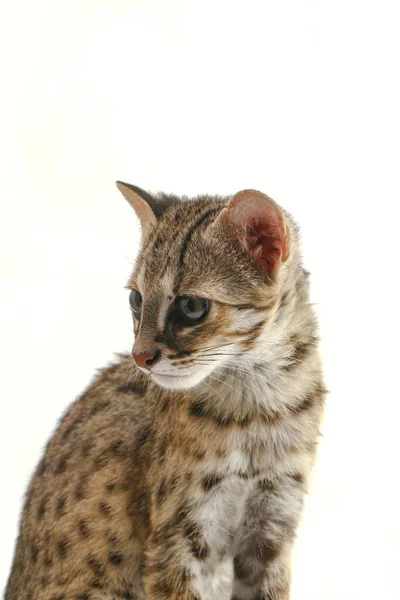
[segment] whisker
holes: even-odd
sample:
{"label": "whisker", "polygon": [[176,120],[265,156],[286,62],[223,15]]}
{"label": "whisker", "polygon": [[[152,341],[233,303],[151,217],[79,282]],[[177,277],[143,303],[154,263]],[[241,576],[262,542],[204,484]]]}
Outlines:
{"label": "whisker", "polygon": [[128,374],[127,385],[129,385],[131,379],[134,375],[135,370],[133,364],[131,366],[130,373]]}
{"label": "whisker", "polygon": [[221,380],[210,374],[210,375],[207,376],[214,380],[225,385],[234,391],[236,392],[240,391],[235,388],[231,386],[226,382],[223,380]]}
{"label": "whisker", "polygon": [[[218,349],[226,346],[234,344],[236,342],[227,342],[229,343],[220,344],[203,348],[194,349],[188,351],[189,355],[192,355],[201,353],[206,350]],[[168,357],[171,359],[177,358],[176,354],[172,355]]]}
{"label": "whisker", "polygon": [[[288,403],[290,403],[290,400],[287,395],[276,383],[269,379],[265,380],[265,384],[270,387],[277,390]],[[245,375],[251,374],[256,375],[255,370],[250,368],[245,366],[244,368],[239,367],[235,369]],[[244,381],[238,380],[244,385],[254,394],[254,390],[252,390]],[[277,374],[266,371],[268,373],[274,378]],[[222,365],[221,369],[228,369],[230,368]],[[233,377],[231,373],[227,372],[226,375]]]}
{"label": "whisker", "polygon": [[220,398],[223,403],[223,399],[222,397],[215,388],[214,388],[205,380],[203,380],[203,384],[204,382],[212,391],[212,392],[217,394]]}
{"label": "whisker", "polygon": [[[232,373],[228,372],[221,374],[227,376],[228,376],[235,380],[235,381],[239,382],[239,384],[245,387],[250,391],[253,396],[254,392],[254,391],[246,382],[239,378],[234,376]],[[218,380],[222,382],[220,383],[224,383],[227,385],[225,381]],[[227,369],[227,367],[222,367],[224,370],[224,368]],[[234,390],[237,391],[241,391],[239,390]],[[234,389],[236,388],[231,388]]]}
{"label": "whisker", "polygon": [[200,348],[196,350],[192,351],[195,352],[200,352],[205,350],[209,350],[221,348],[227,346],[232,345],[236,342],[226,342],[226,343],[214,345],[212,346]]}
{"label": "whisker", "polygon": [[237,356],[242,354],[240,352],[232,353],[225,353],[221,352],[223,353],[211,353],[213,354],[207,353],[203,354],[203,356]]}

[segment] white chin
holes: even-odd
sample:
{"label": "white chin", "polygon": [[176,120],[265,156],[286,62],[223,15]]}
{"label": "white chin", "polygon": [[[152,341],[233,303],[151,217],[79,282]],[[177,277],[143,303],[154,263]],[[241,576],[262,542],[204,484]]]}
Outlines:
{"label": "white chin", "polygon": [[193,375],[183,376],[174,376],[158,374],[153,372],[151,374],[152,379],[159,385],[164,388],[177,390],[182,389],[189,389],[197,385],[202,381],[204,377],[197,376]]}

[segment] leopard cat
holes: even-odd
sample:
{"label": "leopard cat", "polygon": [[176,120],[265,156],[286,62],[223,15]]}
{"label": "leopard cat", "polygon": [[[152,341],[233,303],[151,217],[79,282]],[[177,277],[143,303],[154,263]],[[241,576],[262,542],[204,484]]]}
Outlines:
{"label": "leopard cat", "polygon": [[163,194],[153,195],[134,186],[117,181],[117,186],[140,218],[142,233],[140,253],[128,284],[135,336],[132,355],[119,355],[117,362],[101,370],[80,398],[70,406],[49,443],[27,491],[13,565],[5,595],[6,600],[286,600],[290,599],[291,553],[316,452],[325,394],[318,344],[317,322],[309,300],[308,273],[302,268],[298,229],[290,215],[265,194],[247,189],[228,197],[200,196],[192,199]]}

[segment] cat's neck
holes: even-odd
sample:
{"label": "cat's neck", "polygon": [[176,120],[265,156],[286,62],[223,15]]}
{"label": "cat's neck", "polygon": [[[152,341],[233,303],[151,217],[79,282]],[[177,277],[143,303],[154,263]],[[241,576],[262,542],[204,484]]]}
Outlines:
{"label": "cat's neck", "polygon": [[[310,355],[316,353],[317,337],[316,321],[313,310],[309,302],[309,294],[307,274],[301,270],[292,285],[283,287],[274,318],[267,328],[260,342],[252,353],[243,353],[235,363],[220,367],[203,381],[198,387],[191,391],[195,397],[206,403],[214,411],[222,416],[231,415],[238,419],[247,418],[259,414],[270,415],[289,410],[300,401],[306,390],[312,369],[315,369],[315,361],[307,360]],[[292,376],[296,370],[296,379]]]}

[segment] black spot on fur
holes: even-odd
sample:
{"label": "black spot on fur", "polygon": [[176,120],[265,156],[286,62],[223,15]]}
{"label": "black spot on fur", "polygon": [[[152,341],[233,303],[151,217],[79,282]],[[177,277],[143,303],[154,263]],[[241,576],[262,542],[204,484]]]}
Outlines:
{"label": "black spot on fur", "polygon": [[121,456],[126,453],[126,450],[123,442],[121,441],[117,441],[111,446],[111,450],[113,454],[117,456]]}
{"label": "black spot on fur", "polygon": [[195,523],[191,522],[192,523],[188,523],[184,530],[184,534],[188,539],[190,543],[190,548],[192,555],[199,560],[205,560],[209,555],[209,548],[206,542],[202,538],[201,534]]}
{"label": "black spot on fur", "polygon": [[167,490],[167,486],[165,481],[163,481],[160,486],[157,493],[157,503],[160,507],[165,498]]}
{"label": "black spot on fur", "polygon": [[65,514],[65,509],[66,499],[67,498],[64,497],[60,498],[57,504],[56,511],[57,516],[61,516]]}
{"label": "black spot on fur", "polygon": [[142,444],[149,440],[151,436],[152,430],[151,426],[147,426],[139,431],[138,436],[138,440],[140,444]]}
{"label": "black spot on fur", "polygon": [[238,476],[242,479],[246,480],[258,477],[260,473],[260,471],[256,469],[252,470],[250,469],[247,471],[242,471],[237,473]]}
{"label": "black spot on fur", "polygon": [[119,539],[117,534],[111,534],[107,533],[106,537],[108,542],[113,545],[115,546],[116,545],[119,543]]}
{"label": "black spot on fur", "polygon": [[47,467],[45,459],[42,459],[38,467],[37,474],[38,476],[42,476],[45,472],[47,468]]}
{"label": "black spot on fur", "polygon": [[86,477],[82,477],[77,486],[75,490],[75,496],[76,500],[80,501],[81,500],[85,497],[86,488],[86,484],[87,480]]}
{"label": "black spot on fur", "polygon": [[193,404],[190,408],[189,413],[190,415],[196,417],[200,417],[204,415],[205,413],[205,408],[203,403],[198,402],[198,403]]}
{"label": "black spot on fur", "polygon": [[80,520],[78,525],[79,531],[82,537],[86,538],[86,539],[90,537],[90,530],[88,526],[88,524],[86,520],[82,519],[83,520]]}
{"label": "black spot on fur", "polygon": [[124,556],[123,558],[123,553],[119,552],[110,552],[108,556],[108,559],[111,564],[118,565],[122,563]]}
{"label": "black spot on fur", "polygon": [[210,551],[206,543],[205,542],[201,545],[194,542],[193,542],[190,549],[191,549],[193,556],[199,560],[205,560],[210,553]]}
{"label": "black spot on fur", "polygon": [[260,490],[267,491],[271,492],[274,491],[275,487],[272,481],[268,479],[263,479],[259,481],[258,486]]}
{"label": "black spot on fur", "polygon": [[135,393],[136,395],[143,396],[146,390],[146,387],[142,384],[138,382],[134,382],[136,383],[126,384],[128,385],[122,385],[117,388],[117,392],[126,394],[129,393]]}
{"label": "black spot on fur", "polygon": [[68,539],[64,537],[65,538],[62,538],[58,544],[58,551],[61,558],[66,558],[70,544],[69,540]]}
{"label": "black spot on fur", "polygon": [[294,347],[290,358],[290,362],[281,368],[284,370],[289,371],[295,368],[296,366],[301,364],[315,347],[316,342],[316,338],[312,338],[308,341],[302,342],[298,341]]}
{"label": "black spot on fur", "polygon": [[64,439],[68,438],[74,429],[83,421],[82,417],[77,417],[64,431],[62,435],[62,439]]}
{"label": "black spot on fur", "polygon": [[282,307],[286,306],[289,302],[291,294],[288,290],[287,292],[284,293],[281,298],[280,305]]}
{"label": "black spot on fur", "polygon": [[105,450],[104,450],[95,458],[94,462],[94,466],[95,470],[99,470],[105,467],[109,463],[110,459],[109,453],[107,449]]}
{"label": "black spot on fur", "polygon": [[299,414],[305,412],[306,412],[311,409],[314,405],[314,401],[315,399],[313,394],[308,394],[298,405],[291,408],[291,413],[294,414]]}
{"label": "black spot on fur", "polygon": [[206,451],[203,449],[195,449],[194,447],[192,454],[192,456],[198,460],[203,460],[206,455]]}
{"label": "black spot on fur", "polygon": [[160,235],[156,238],[156,239],[153,246],[153,252],[155,252],[163,245],[165,241],[164,236]]}
{"label": "black spot on fur", "polygon": [[291,474],[292,479],[301,485],[304,484],[305,478],[303,474],[301,473],[294,473],[296,474]]}
{"label": "black spot on fur", "polygon": [[57,466],[56,473],[57,474],[61,474],[65,472],[67,468],[67,462],[66,457],[62,457],[59,461]]}
{"label": "black spot on fur", "polygon": [[241,580],[247,579],[249,577],[250,573],[249,569],[247,568],[245,563],[239,556],[235,556],[233,564],[234,568],[234,574],[236,579]]}
{"label": "black spot on fur", "polygon": [[95,448],[95,444],[93,442],[87,441],[82,446],[82,456],[85,457],[89,456],[94,448]]}
{"label": "black spot on fur", "polygon": [[224,416],[216,414],[211,413],[205,406],[203,402],[198,402],[191,405],[189,409],[189,415],[196,418],[205,418],[212,422],[217,426],[222,427],[228,427],[232,425],[247,426],[250,422],[249,418],[242,421],[233,419],[233,417],[229,416]]}
{"label": "black spot on fur", "polygon": [[188,514],[188,508],[187,506],[183,504],[178,509],[175,514],[173,518],[173,523],[172,525],[176,527],[180,526],[182,523],[186,518]]}
{"label": "black spot on fur", "polygon": [[102,501],[99,505],[99,509],[102,514],[107,518],[110,518],[112,513],[112,509],[111,506],[103,502]]}
{"label": "black spot on fur", "polygon": [[268,540],[264,540],[253,545],[252,552],[253,557],[257,559],[264,564],[265,564],[274,560],[278,554],[280,549],[279,546]]}
{"label": "black spot on fur", "polygon": [[[216,415],[214,418],[210,415],[209,418],[213,418],[213,421],[219,426],[222,427],[228,427],[236,422],[236,423],[240,425],[242,421],[235,421],[232,417],[228,416]],[[246,426],[247,422],[245,422]]]}
{"label": "black spot on fur", "polygon": [[135,600],[136,596],[131,592],[127,590],[123,590],[113,589],[112,594],[117,598],[124,600]]}
{"label": "black spot on fur", "polygon": [[33,563],[36,564],[37,562],[39,550],[39,548],[38,544],[34,542],[31,546],[31,558]]}
{"label": "black spot on fur", "polygon": [[203,478],[201,483],[203,490],[208,491],[210,490],[222,481],[223,478],[215,474],[212,474],[208,475]]}
{"label": "black spot on fur", "polygon": [[96,576],[97,577],[101,577],[103,576],[105,572],[105,568],[101,562],[96,557],[92,556],[88,558],[88,564],[91,568]]}
{"label": "black spot on fur", "polygon": [[46,501],[44,500],[42,500],[39,505],[37,512],[37,518],[38,520],[42,519],[46,511]]}
{"label": "black spot on fur", "polygon": [[109,406],[110,403],[108,402],[96,402],[92,407],[90,412],[90,416],[93,416],[98,413],[102,411]]}
{"label": "black spot on fur", "polygon": [[44,561],[44,565],[49,568],[50,567],[51,567],[53,563],[53,559],[48,550],[47,549]]}

